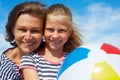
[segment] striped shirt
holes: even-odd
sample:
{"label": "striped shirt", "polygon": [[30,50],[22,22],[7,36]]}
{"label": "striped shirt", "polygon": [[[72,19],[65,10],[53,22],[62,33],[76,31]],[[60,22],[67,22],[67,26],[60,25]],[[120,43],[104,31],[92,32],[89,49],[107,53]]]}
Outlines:
{"label": "striped shirt", "polygon": [[60,67],[62,62],[63,62],[64,58],[66,55],[63,55],[63,56],[59,62],[52,62],[46,58],[45,57],[45,56],[40,54],[42,53],[40,52],[37,53],[27,54],[23,56],[21,63],[20,69],[22,70],[23,68],[27,68],[36,70],[38,73],[38,77],[39,75],[40,80],[56,80],[57,78],[58,71]]}
{"label": "striped shirt", "polygon": [[7,50],[4,52],[3,53],[1,56],[1,57],[0,61],[1,59],[0,64],[0,80],[22,80],[22,79],[19,73],[19,68],[13,61],[6,57],[6,52],[10,49]]}

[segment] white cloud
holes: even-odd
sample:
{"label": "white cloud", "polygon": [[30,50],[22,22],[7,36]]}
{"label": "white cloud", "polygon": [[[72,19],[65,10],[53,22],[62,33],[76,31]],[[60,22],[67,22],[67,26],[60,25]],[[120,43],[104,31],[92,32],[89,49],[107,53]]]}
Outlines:
{"label": "white cloud", "polygon": [[120,8],[114,9],[116,8],[112,9],[114,8],[107,6],[104,5],[106,4],[100,3],[98,4],[93,4],[87,7],[86,10],[87,13],[81,16],[80,15],[75,13],[74,15],[75,19],[74,17],[75,22],[79,23],[78,22],[80,23],[78,24],[83,26],[79,27],[84,31],[81,31],[81,32],[84,37],[84,43],[87,44],[94,44],[105,43],[103,42],[109,43],[120,48],[120,40],[119,42],[120,38],[120,31],[119,27],[120,23]]}
{"label": "white cloud", "polygon": [[[115,25],[113,24],[120,24],[120,9],[112,9],[112,7],[108,7],[103,4],[99,3],[101,4],[94,4],[90,6],[89,5],[87,9],[87,13],[84,18],[84,20],[88,23],[84,25],[87,26],[89,25],[92,29],[90,30],[97,30],[95,29],[104,30],[110,28],[111,28]],[[90,26],[91,25],[93,26]]]}
{"label": "white cloud", "polygon": [[10,47],[10,45],[6,40],[5,42],[4,35],[2,34],[0,34],[0,47],[1,45],[0,50],[0,54],[6,49]]}

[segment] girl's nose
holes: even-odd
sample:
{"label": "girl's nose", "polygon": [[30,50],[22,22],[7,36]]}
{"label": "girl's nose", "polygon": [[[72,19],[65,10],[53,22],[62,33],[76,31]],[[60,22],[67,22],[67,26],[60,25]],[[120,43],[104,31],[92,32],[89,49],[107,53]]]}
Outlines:
{"label": "girl's nose", "polygon": [[59,38],[59,36],[58,32],[54,32],[52,36],[54,38]]}

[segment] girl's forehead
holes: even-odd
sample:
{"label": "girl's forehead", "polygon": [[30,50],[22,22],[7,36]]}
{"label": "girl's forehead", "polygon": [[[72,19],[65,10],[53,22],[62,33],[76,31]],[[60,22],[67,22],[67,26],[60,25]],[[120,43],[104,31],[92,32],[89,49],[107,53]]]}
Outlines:
{"label": "girl's forehead", "polygon": [[70,19],[65,16],[59,15],[49,15],[48,17],[47,15],[47,20],[54,21],[65,22],[69,23],[67,22],[71,22]]}
{"label": "girl's forehead", "polygon": [[63,15],[54,15],[50,14],[46,16],[48,17],[47,18],[51,19],[49,18],[61,20],[61,19],[65,20],[63,19],[68,19],[69,21],[69,16]]}
{"label": "girl's forehead", "polygon": [[50,23],[45,25],[53,24],[56,25],[54,24],[66,26],[67,28],[71,28],[72,26],[72,24],[71,19],[70,21],[67,17],[59,15],[54,16],[56,15],[51,15],[47,17],[47,21],[45,22]]}
{"label": "girl's forehead", "polygon": [[46,20],[48,21],[52,21],[56,22],[54,21],[62,23],[72,24],[72,22],[70,18],[64,15],[48,15]]}

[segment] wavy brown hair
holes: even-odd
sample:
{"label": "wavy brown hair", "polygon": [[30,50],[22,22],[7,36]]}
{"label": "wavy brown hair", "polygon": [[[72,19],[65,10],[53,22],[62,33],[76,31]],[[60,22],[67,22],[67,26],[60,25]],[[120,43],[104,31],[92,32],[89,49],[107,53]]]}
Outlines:
{"label": "wavy brown hair", "polygon": [[17,20],[21,14],[27,14],[31,15],[35,17],[38,17],[39,19],[43,19],[44,25],[45,23],[45,16],[46,12],[45,5],[37,1],[35,2],[24,2],[17,5],[13,8],[9,14],[8,19],[6,26],[6,36],[5,37],[6,41],[7,41],[13,46],[17,46],[16,41],[15,43],[15,38],[13,34],[12,30],[15,26]]}

